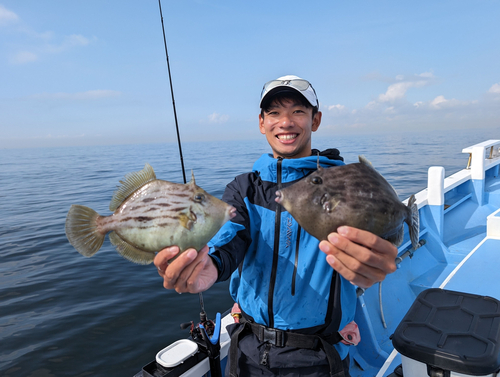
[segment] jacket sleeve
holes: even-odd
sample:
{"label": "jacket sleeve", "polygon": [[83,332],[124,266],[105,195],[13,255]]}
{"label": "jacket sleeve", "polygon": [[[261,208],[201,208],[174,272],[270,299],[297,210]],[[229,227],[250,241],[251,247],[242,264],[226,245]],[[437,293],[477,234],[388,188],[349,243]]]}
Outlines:
{"label": "jacket sleeve", "polygon": [[249,214],[247,206],[244,199],[246,191],[244,188],[246,179],[242,175],[238,177],[228,184],[223,195],[222,200],[236,208],[237,212],[235,217],[224,225],[208,244],[210,248],[210,255],[213,259],[218,269],[218,282],[227,280],[240,264],[243,260],[245,253],[252,241],[251,236]]}

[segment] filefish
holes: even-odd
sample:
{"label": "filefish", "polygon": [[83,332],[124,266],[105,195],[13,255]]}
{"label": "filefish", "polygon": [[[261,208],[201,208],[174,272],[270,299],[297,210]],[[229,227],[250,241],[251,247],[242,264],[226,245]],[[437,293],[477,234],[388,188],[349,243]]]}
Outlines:
{"label": "filefish", "polygon": [[302,228],[319,240],[326,240],[329,233],[336,231],[338,227],[345,225],[369,231],[398,246],[402,243],[404,235],[404,222],[408,224],[410,239],[413,247],[417,248],[419,233],[419,215],[414,194],[409,198],[408,205],[403,205],[394,189],[366,158],[359,156],[359,163],[327,168],[318,167],[316,171],[293,184],[276,192],[276,202],[280,204],[292,215]]}
{"label": "filefish", "polygon": [[91,257],[101,248],[106,234],[111,231],[108,237],[120,255],[131,261],[140,264],[148,264],[153,261],[155,253],[166,247],[177,245],[180,249],[180,253],[189,248],[194,248],[199,251],[217,232],[225,223],[236,215],[236,209],[208,193],[196,185],[193,172],[191,181],[186,184],[179,184],[157,179],[152,167],[147,163],[143,170],[127,174],[114,194],[109,207],[113,214],[109,216],[102,216],[90,208],[79,205],[72,205],[67,215],[65,227],[67,237],[72,246],[84,256]]}

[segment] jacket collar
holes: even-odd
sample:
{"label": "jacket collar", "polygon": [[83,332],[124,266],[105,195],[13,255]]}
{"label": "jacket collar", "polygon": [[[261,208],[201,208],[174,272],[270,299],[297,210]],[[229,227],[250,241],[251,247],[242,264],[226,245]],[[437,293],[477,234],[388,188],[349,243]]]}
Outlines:
{"label": "jacket collar", "polygon": [[[318,156],[316,150],[313,150],[314,155],[295,159],[282,159],[282,182],[284,183],[293,181],[301,178],[307,175],[313,171],[317,170]],[[253,167],[253,171],[258,173],[262,179],[266,181],[277,182],[276,171],[277,173],[277,164],[278,160],[274,158],[272,154],[263,154],[255,163]],[[319,160],[321,166],[326,168],[334,166],[344,165],[344,163],[341,159],[330,159],[331,152],[326,152],[332,150],[328,150],[320,153]],[[339,158],[338,153],[333,153]]]}

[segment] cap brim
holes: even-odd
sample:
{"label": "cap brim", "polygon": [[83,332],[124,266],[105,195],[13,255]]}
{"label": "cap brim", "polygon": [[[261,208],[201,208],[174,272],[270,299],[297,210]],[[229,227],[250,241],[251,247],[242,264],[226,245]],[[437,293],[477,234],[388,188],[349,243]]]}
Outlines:
{"label": "cap brim", "polygon": [[262,108],[263,103],[267,103],[266,102],[271,100],[271,98],[278,94],[285,93],[298,93],[302,95],[303,94],[299,91],[295,89],[288,86],[281,86],[272,89],[263,96],[260,102],[260,108]]}

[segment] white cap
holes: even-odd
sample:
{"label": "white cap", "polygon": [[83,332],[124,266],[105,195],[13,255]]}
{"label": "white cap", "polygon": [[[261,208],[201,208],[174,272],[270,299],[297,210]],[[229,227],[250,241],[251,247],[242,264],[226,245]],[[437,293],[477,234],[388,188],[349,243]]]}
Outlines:
{"label": "white cap", "polygon": [[278,79],[267,82],[264,86],[261,94],[260,107],[262,107],[263,100],[269,95],[274,95],[281,92],[288,91],[292,89],[296,91],[305,97],[310,104],[314,107],[319,107],[319,103],[315,92],[311,84],[306,80],[294,75],[287,75],[278,78]]}

